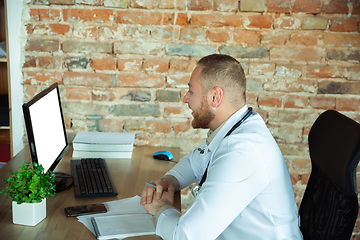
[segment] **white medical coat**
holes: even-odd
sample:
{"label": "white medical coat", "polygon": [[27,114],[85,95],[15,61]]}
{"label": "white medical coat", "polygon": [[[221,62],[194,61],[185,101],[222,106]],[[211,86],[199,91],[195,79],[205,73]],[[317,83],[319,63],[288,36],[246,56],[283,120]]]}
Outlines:
{"label": "white medical coat", "polygon": [[166,240],[171,239],[177,239],[181,240],[190,239],[200,240],[225,239],[271,240],[290,239],[295,240],[302,239],[302,235],[299,229],[299,222],[298,211],[294,196],[292,185],[287,166],[277,145],[262,119],[258,114],[254,113],[229,136],[225,138],[224,137],[234,124],[242,118],[248,107],[244,106],[226,121],[209,145],[205,142],[199,147],[204,150],[203,155],[196,149],[184,158],[165,175],[171,175],[179,181],[181,189],[194,182],[199,182],[210,160],[206,181],[192,204],[184,214],[175,209],[166,209],[160,214],[156,227],[156,234]]}

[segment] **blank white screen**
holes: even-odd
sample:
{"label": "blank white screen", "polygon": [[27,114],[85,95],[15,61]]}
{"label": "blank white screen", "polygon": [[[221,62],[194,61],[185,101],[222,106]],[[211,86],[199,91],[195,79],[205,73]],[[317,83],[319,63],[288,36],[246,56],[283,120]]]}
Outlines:
{"label": "blank white screen", "polygon": [[35,103],[30,106],[29,110],[33,131],[34,139],[38,162],[40,164],[44,167],[44,171],[47,172],[50,167],[57,158],[62,151],[66,145],[66,141],[64,133],[61,113],[59,103],[57,92],[56,88],[50,92]]}

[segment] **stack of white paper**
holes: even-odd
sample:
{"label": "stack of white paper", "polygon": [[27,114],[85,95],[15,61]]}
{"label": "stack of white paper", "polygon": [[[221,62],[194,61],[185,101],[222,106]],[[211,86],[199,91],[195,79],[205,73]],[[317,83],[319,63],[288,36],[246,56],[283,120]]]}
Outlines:
{"label": "stack of white paper", "polygon": [[73,141],[73,157],[76,158],[131,158],[134,145],[135,133],[129,133],[107,132],[79,132],[75,137]]}

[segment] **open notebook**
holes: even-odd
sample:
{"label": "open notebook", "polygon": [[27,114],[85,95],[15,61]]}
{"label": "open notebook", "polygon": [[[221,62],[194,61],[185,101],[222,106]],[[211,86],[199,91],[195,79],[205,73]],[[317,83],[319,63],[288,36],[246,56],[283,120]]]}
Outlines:
{"label": "open notebook", "polygon": [[108,216],[92,217],[91,219],[97,239],[104,239],[121,238],[137,236],[146,235],[150,235],[155,234],[155,230],[149,225],[149,221],[152,216],[149,214],[133,214],[131,215],[118,215]]}

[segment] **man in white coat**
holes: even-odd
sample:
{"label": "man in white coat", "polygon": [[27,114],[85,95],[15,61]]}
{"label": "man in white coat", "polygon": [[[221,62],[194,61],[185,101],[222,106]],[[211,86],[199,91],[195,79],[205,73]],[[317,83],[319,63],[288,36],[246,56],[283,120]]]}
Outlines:
{"label": "man in white coat", "polygon": [[[160,236],[165,240],[172,239],[193,239],[197,240],[226,239],[273,240],[288,239],[297,240],[303,238],[299,228],[299,218],[293,190],[287,166],[277,145],[261,117],[251,109],[247,107],[245,98],[246,82],[243,70],[239,62],[230,56],[218,54],[214,54],[203,58],[199,61],[191,76],[189,83],[189,90],[186,94],[183,101],[187,103],[192,112],[193,119],[192,124],[193,128],[210,128],[206,141],[185,157],[160,179],[151,181],[156,185],[156,189],[146,185],[141,195],[141,203],[150,214],[154,215],[151,223],[156,230],[156,234]],[[199,182],[200,187],[194,191],[195,197],[194,202],[183,215],[173,205],[175,192],[195,182]]]}

